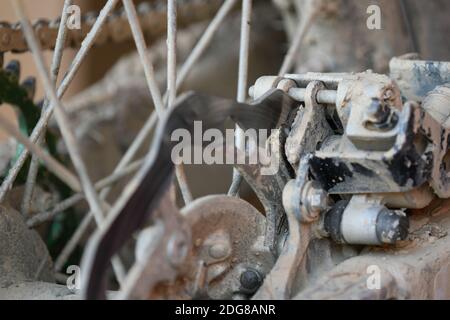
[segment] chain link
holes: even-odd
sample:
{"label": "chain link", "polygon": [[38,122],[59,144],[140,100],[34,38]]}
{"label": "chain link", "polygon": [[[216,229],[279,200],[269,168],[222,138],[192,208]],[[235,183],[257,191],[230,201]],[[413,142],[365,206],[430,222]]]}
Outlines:
{"label": "chain link", "polygon": [[[142,3],[137,7],[140,23],[146,38],[150,40],[159,38],[165,34],[167,25],[167,8],[166,1],[149,2]],[[185,27],[198,22],[212,18],[224,0],[182,0],[178,2],[178,18],[177,22],[180,27]],[[119,43],[133,38],[132,36],[128,21],[123,9],[123,7],[111,14],[108,21],[98,35],[95,41],[95,45],[101,45],[110,42]],[[28,47],[22,32],[20,23],[16,23],[0,22],[0,53],[9,52],[19,53],[28,51]],[[60,18],[53,20],[39,19],[33,23],[34,30],[43,50],[53,50],[56,42]],[[89,13],[81,17],[81,29],[68,29],[65,48],[79,48],[83,40],[93,25],[97,17],[97,13]]]}

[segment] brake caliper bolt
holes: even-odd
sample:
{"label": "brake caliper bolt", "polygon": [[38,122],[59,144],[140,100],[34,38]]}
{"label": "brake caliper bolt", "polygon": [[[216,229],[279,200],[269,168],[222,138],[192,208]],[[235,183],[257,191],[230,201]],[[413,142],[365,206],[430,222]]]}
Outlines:
{"label": "brake caliper bolt", "polygon": [[328,208],[328,196],[325,190],[321,189],[312,188],[311,192],[309,196],[309,202],[310,206],[313,211],[319,211],[319,212]]}
{"label": "brake caliper bolt", "polygon": [[301,220],[305,222],[310,222],[314,221],[319,217],[320,213],[328,209],[329,207],[329,198],[328,194],[325,190],[321,188],[320,184],[315,181],[311,181],[306,183],[302,191],[301,200],[303,204],[305,210],[302,210],[301,215]]}
{"label": "brake caliper bolt", "polygon": [[368,107],[365,113],[366,122],[377,124],[381,123],[386,119],[388,114],[387,115],[386,109],[379,99],[372,99],[371,103]]}

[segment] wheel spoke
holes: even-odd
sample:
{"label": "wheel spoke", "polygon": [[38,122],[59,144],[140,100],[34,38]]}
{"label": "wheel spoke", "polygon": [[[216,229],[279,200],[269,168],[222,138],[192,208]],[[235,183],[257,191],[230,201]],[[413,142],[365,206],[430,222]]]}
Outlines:
{"label": "wheel spoke", "polygon": [[177,60],[177,21],[177,9],[175,0],[168,0],[167,19],[167,82],[167,86],[168,104],[169,108],[174,104],[176,97]]}
{"label": "wheel spoke", "polygon": [[[216,32],[229,13],[235,5],[238,0],[226,0],[210,23],[200,39],[195,46],[191,53],[183,64],[178,74],[175,74],[176,82],[176,89],[174,93],[175,94],[187,76],[190,71],[206,49],[207,48]],[[156,115],[154,111],[138,134],[138,139],[136,139],[130,149],[137,150],[148,135],[156,123]],[[143,54],[146,48],[140,27],[137,21],[131,22],[130,20],[130,25],[134,25],[134,32],[132,26],[132,31],[136,40],[137,38],[140,45],[136,44],[139,52],[142,61],[147,61],[148,55]],[[181,182],[180,186],[183,198],[188,201],[193,198],[187,188],[183,187],[188,185]],[[184,172],[181,167],[176,170],[176,172],[178,181],[185,181]],[[129,7],[128,11],[133,15],[134,4],[128,0],[123,0],[125,8],[127,12],[127,7],[124,2],[128,2]],[[153,68],[149,68],[148,67],[147,75],[153,75]],[[154,90],[157,101],[159,90]],[[170,92],[168,89],[164,96],[168,98]],[[127,163],[124,160],[127,155],[127,153],[121,161],[121,163]],[[128,159],[131,160],[133,155],[128,154]],[[146,64],[150,67],[151,63],[141,62]],[[152,79],[152,77],[146,77],[148,78]]]}
{"label": "wheel spoke", "polygon": [[[73,164],[81,181],[81,185],[95,219],[98,227],[102,227],[103,215],[103,210],[101,202],[90,178],[83,160],[80,154],[79,148],[74,134],[70,126],[69,121],[60,101],[54,85],[53,85],[47,70],[41,49],[30,23],[24,12],[22,0],[11,0],[17,16],[21,22],[24,34],[29,47],[32,51],[34,60],[39,74],[44,86],[47,96],[54,107],[55,115],[56,119]],[[124,268],[118,258],[114,258],[112,262],[115,273],[119,283],[123,280]]]}
{"label": "wheel spoke", "polygon": [[[56,85],[57,80],[61,64],[67,33],[67,22],[69,14],[67,9],[73,2],[73,0],[65,0],[63,6],[59,28],[55,46],[51,68],[51,76],[53,84]],[[21,207],[21,212],[24,217],[28,217],[31,205],[31,201],[39,167],[39,162],[37,157],[33,154],[28,173],[23,197]],[[49,100],[46,96],[43,109],[44,111],[48,106]],[[36,143],[41,146],[44,134],[42,134]]]}
{"label": "wheel spoke", "polygon": [[213,37],[218,29],[229,13],[233,8],[238,0],[226,0],[210,23],[200,39],[197,43],[192,51],[184,63],[179,71],[177,78],[176,85],[177,91],[179,89],[187,77],[192,68],[196,63],[201,56],[209,45]]}
{"label": "wheel spoke", "polygon": [[[37,213],[27,220],[27,225],[30,227],[35,227],[40,224],[53,218],[58,214],[74,205],[83,199],[84,199],[84,195],[81,193],[77,193],[56,204],[52,210],[43,212]],[[121,179],[137,171],[141,167],[145,160],[141,159],[132,163],[124,168],[96,182],[94,186],[96,190],[103,190],[107,188]],[[104,200],[104,197],[100,196],[101,200]]]}
{"label": "wheel spoke", "polygon": [[[177,37],[177,15],[176,0],[168,0],[167,21],[167,50],[168,54],[167,65],[167,86],[168,104],[168,108],[172,108],[176,99],[176,89],[177,67],[177,58],[176,51],[177,47],[176,43]],[[183,165],[181,164],[175,167],[175,172],[179,187],[185,204],[192,202],[192,194],[189,188]]]}
{"label": "wheel spoke", "polygon": [[144,37],[138,18],[135,6],[131,0],[122,0],[124,5],[125,10],[131,29],[140,59],[144,69],[144,72],[149,90],[154,103],[155,109],[160,117],[164,113],[164,109],[160,90],[157,83],[155,78],[153,66],[147,48]]}
{"label": "wheel spoke", "polygon": [[[252,0],[243,0],[240,37],[239,67],[237,101],[240,102],[245,102],[247,95],[248,67],[249,54],[251,25],[252,7]],[[229,195],[234,196],[238,194],[241,182],[242,182],[242,177],[236,169],[233,169],[233,173],[232,182],[228,192]],[[236,125],[236,132],[235,136],[237,148],[243,150],[245,147],[244,133],[240,127]]]}
{"label": "wheel spoke", "polygon": [[[116,173],[125,168],[133,159],[145,139],[151,132],[157,121],[157,116],[156,112],[153,112],[146,122],[129,148],[116,167],[113,173]],[[58,257],[57,257],[55,265],[55,270],[59,271],[73,251],[87,230],[92,220],[92,216],[89,212],[84,218],[81,224],[77,228],[77,229],[70,239],[66,244]],[[107,187],[101,191],[100,196],[101,199],[105,199],[111,189]],[[73,204],[67,199],[67,205],[72,206]],[[76,202],[80,200],[72,199]],[[60,206],[64,206],[62,202]]]}
{"label": "wheel spoke", "polygon": [[[92,28],[87,35],[69,68],[59,87],[57,92],[58,98],[61,98],[74,78],[82,62],[87,55],[90,49],[93,45],[99,33],[106,22],[109,15],[119,0],[108,0],[104,7],[100,12],[98,17]],[[9,171],[0,188],[0,203],[4,200],[6,194],[11,188],[19,172],[23,166],[28,156],[28,150],[24,149],[13,166]],[[48,108],[44,112],[37,123],[30,136],[30,140],[34,143],[37,141],[43,131],[45,130],[49,120],[53,113],[54,104],[50,103]]]}
{"label": "wheel spoke", "polygon": [[303,13],[304,17],[301,18],[299,22],[296,30],[290,47],[284,59],[278,75],[283,76],[290,71],[294,64],[296,58],[303,42],[309,30],[319,11],[319,7],[311,2],[305,9]]}
{"label": "wheel spoke", "polygon": [[[146,80],[155,108],[129,148],[117,165],[112,174],[94,183],[90,179],[75,136],[64,108],[60,100],[67,90],[110,14],[119,0],[108,0],[85,39],[57,89],[55,88],[61,62],[67,29],[67,7],[72,4],[73,0],[65,0],[51,67],[50,75],[47,70],[40,45],[24,12],[22,0],[10,0],[22,24],[23,31],[45,89],[46,95],[41,116],[29,138],[5,124],[5,129],[27,148],[22,152],[0,187],[0,203],[11,188],[28,155],[33,154],[21,206],[22,213],[26,216],[30,213],[31,202],[40,160],[57,176],[77,192],[55,206],[52,210],[38,213],[28,220],[27,224],[32,227],[49,220],[81,200],[86,199],[90,209],[58,257],[55,262],[55,270],[59,272],[95,218],[97,228],[102,228],[106,211],[112,211],[120,204],[118,200],[111,208],[105,201],[114,183],[142,167],[144,160],[131,162],[144,142],[156,125],[158,118],[164,114],[166,100],[168,109],[174,106],[177,92],[194,66],[206,49],[223,21],[236,4],[237,0],[225,0],[177,74],[177,15],[176,0],[168,0],[167,21],[167,90],[163,98],[157,83],[151,59],[147,48],[134,4],[132,0],[122,0],[125,11],[144,72]],[[238,102],[245,102],[247,95],[248,67],[250,36],[250,21],[252,13],[252,0],[243,0],[242,12],[238,87],[237,98]],[[78,177],[44,151],[41,147],[46,129],[53,112],[75,169]],[[185,204],[193,200],[187,183],[185,174],[182,166],[175,166],[175,172]],[[120,286],[125,276],[125,270],[118,256],[114,256],[111,262]],[[244,145],[242,130],[237,127],[236,143],[239,148]],[[0,126],[7,120],[0,117]],[[239,182],[235,189],[238,193]]]}
{"label": "wheel spoke", "polygon": [[65,264],[68,259],[71,255],[73,251],[77,246],[83,236],[89,227],[92,223],[93,218],[91,214],[87,214],[89,215],[85,215],[82,221],[78,226],[76,230],[69,240],[65,245],[63,249],[55,260],[54,269],[56,272],[60,271]]}
{"label": "wheel spoke", "polygon": [[44,86],[47,95],[54,106],[55,112],[55,116],[63,138],[68,150],[75,168],[78,174],[84,191],[88,200],[90,206],[99,221],[103,215],[103,211],[101,207],[99,199],[80,154],[79,147],[66,114],[57,96],[56,90],[51,81],[46,67],[41,49],[30,23],[24,13],[22,0],[11,0],[14,6],[15,11],[21,22],[22,26],[28,45],[32,52],[37,69]]}
{"label": "wheel spoke", "polygon": [[29,150],[41,160],[43,161],[47,168],[70,187],[77,192],[81,191],[80,183],[77,177],[65,167],[50,155],[46,152],[39,146],[33,143],[25,136],[11,123],[0,114],[0,126],[5,130],[19,142],[25,146]]}
{"label": "wheel spoke", "polygon": [[[182,66],[176,77],[176,89],[178,90],[189,72],[209,45],[213,37],[223,21],[236,3],[237,0],[226,0],[210,23],[207,28],[187,59]],[[118,166],[125,165],[130,162],[143,143],[155,126],[157,122],[157,114],[153,111],[129,148],[121,160]],[[164,96],[168,97],[168,91]]]}

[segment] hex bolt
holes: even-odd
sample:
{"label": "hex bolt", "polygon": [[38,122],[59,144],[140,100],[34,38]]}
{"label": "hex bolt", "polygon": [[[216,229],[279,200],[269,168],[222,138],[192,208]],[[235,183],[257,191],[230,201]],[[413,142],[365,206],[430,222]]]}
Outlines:
{"label": "hex bolt", "polygon": [[321,213],[329,208],[330,200],[328,194],[321,186],[319,182],[312,180],[307,182],[301,187],[297,186],[294,179],[288,182],[283,190],[282,200],[284,209],[289,213],[296,216],[299,221],[303,223],[310,223],[318,219]]}
{"label": "hex bolt", "polygon": [[302,210],[301,215],[302,220],[306,222],[311,222],[317,219],[322,211],[329,209],[329,200],[328,193],[315,181],[310,181],[303,187],[301,199],[304,206],[306,210]]}
{"label": "hex bolt", "polygon": [[379,124],[385,121],[388,115],[388,112],[386,112],[386,109],[378,99],[372,99],[372,101],[368,108],[366,109],[365,114],[365,121],[368,122],[375,124]]}
{"label": "hex bolt", "polygon": [[240,281],[242,288],[243,289],[248,293],[254,293],[261,285],[263,280],[259,272],[256,270],[249,268],[242,273],[240,277]]}
{"label": "hex bolt", "polygon": [[364,124],[368,130],[388,130],[392,128],[397,124],[398,120],[398,115],[388,106],[383,102],[378,99],[373,98],[372,102],[365,112],[364,119]]}
{"label": "hex bolt", "polygon": [[319,212],[328,208],[328,195],[326,191],[320,188],[316,188],[312,187],[310,191],[310,193],[308,197],[309,205],[312,211]]}

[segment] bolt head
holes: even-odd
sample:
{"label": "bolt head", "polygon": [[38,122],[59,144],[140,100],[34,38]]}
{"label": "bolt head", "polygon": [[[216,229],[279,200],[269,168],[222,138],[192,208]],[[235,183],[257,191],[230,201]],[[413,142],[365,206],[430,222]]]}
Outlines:
{"label": "bolt head", "polygon": [[253,269],[247,269],[241,274],[240,281],[241,285],[244,290],[250,293],[254,292],[261,286],[262,282],[262,278],[258,271],[257,271]]}
{"label": "bolt head", "polygon": [[322,211],[328,209],[329,205],[329,200],[328,193],[322,189],[320,184],[316,181],[310,181],[306,183],[301,192],[301,201],[303,208],[300,212],[300,216],[299,218],[302,222],[309,223],[317,219]]}
{"label": "bolt head", "polygon": [[309,203],[311,210],[316,212],[320,212],[328,208],[328,203],[329,203],[328,199],[328,195],[326,191],[322,189],[318,188],[312,188],[309,198]]}
{"label": "bolt head", "polygon": [[380,100],[376,99],[372,99],[371,103],[367,108],[365,113],[366,121],[374,123],[378,123],[382,121],[385,116],[385,109],[382,104]]}

